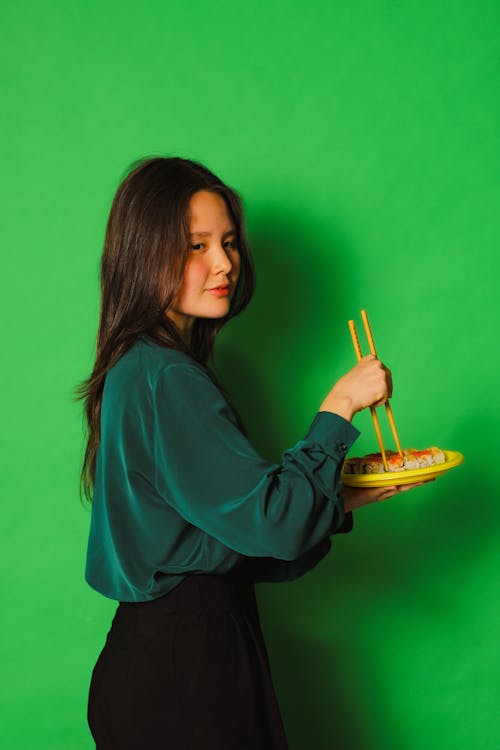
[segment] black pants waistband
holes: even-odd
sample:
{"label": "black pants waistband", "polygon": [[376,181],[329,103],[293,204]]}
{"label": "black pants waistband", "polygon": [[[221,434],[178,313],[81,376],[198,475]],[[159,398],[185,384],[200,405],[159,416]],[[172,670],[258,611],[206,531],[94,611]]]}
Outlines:
{"label": "black pants waistband", "polygon": [[211,612],[251,606],[255,603],[254,582],[235,570],[224,575],[206,574],[188,574],[176,587],[166,594],[153,600],[144,602],[120,602],[118,610],[123,614],[131,615],[140,611],[142,616],[176,615],[186,613]]}

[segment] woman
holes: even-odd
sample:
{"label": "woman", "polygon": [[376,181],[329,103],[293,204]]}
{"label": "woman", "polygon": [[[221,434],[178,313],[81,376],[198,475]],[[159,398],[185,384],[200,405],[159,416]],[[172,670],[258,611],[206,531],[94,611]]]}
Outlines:
{"label": "woman", "polygon": [[397,487],[363,491],[342,489],[338,477],[346,453],[359,433],[349,422],[358,410],[383,403],[391,392],[390,372],[374,357],[366,357],[334,385],[322,402],[306,436],[284,454],[281,465],[263,459],[249,443],[238,415],[224,396],[208,363],[218,330],[247,306],[254,290],[254,271],[246,240],[242,208],[237,194],[199,163],[179,158],[150,158],[135,163],[116,192],[107,225],[101,269],[101,311],[93,374],[80,386],[79,397],[84,399],[89,431],[82,475],[83,492],[93,504],[85,580],[98,592],[119,602],[106,643],[93,670],[87,719],[98,748],[257,750],[288,747],[273,686],[255,600],[254,581],[292,580],[308,571],[329,552],[331,535],[352,529],[352,509],[395,494]]}

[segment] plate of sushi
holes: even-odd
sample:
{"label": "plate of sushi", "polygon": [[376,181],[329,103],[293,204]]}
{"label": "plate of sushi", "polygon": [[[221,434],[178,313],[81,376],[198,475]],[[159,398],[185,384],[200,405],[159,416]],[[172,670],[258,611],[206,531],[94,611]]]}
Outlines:
{"label": "plate of sushi", "polygon": [[[433,479],[449,471],[463,462],[465,456],[457,451],[443,450],[435,446],[422,450],[411,449],[402,450],[391,407],[387,399],[385,405],[390,426],[398,451],[385,450],[375,407],[370,408],[376,435],[382,452],[369,454],[362,457],[350,457],[345,460],[341,474],[341,480],[344,485],[354,487],[384,487],[405,485]],[[366,310],[360,310],[371,354],[376,358],[377,354]],[[359,362],[362,358],[362,353],[354,320],[349,320],[348,324],[356,357]]]}
{"label": "plate of sushi", "polygon": [[464,455],[456,451],[442,450],[436,446],[423,450],[408,449],[402,451],[402,455],[397,451],[385,450],[388,471],[385,471],[381,452],[369,454],[362,457],[350,457],[345,460],[340,480],[347,486],[358,487],[379,487],[404,485],[433,479],[445,473],[462,463],[464,459]]}

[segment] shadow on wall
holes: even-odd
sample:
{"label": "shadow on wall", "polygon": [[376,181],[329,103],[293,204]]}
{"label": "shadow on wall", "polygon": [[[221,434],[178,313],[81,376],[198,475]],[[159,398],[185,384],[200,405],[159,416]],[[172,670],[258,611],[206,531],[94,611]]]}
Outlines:
{"label": "shadow on wall", "polygon": [[[257,449],[269,459],[279,461],[282,450],[290,441],[293,402],[290,397],[296,375],[317,362],[319,367],[329,358],[317,343],[333,339],[331,320],[346,319],[344,291],[341,285],[331,279],[332,260],[322,260],[333,252],[339,278],[346,273],[343,259],[348,251],[339,238],[331,238],[328,247],[318,247],[317,240],[302,263],[303,249],[311,240],[302,223],[297,223],[292,216],[274,210],[270,216],[262,215],[250,237],[257,273],[257,290],[249,309],[238,321],[238,338],[231,341],[229,325],[227,339],[223,335],[217,345],[216,368],[242,416],[250,438]],[[331,727],[337,727],[336,738],[345,742],[337,748],[364,748],[359,726],[353,719],[356,709],[356,699],[346,695],[348,665],[341,649],[332,656],[332,644],[320,645],[288,631],[285,621],[270,599],[262,603],[264,617],[273,621],[268,643],[291,750],[302,748],[330,749]],[[338,684],[331,684],[331,672],[324,669],[325,662],[331,663],[333,657],[338,673]],[[276,388],[277,383],[283,382],[284,389]],[[318,403],[326,393],[318,395]]]}
{"label": "shadow on wall", "polygon": [[[345,308],[349,309],[342,284],[331,278],[332,261],[325,262],[324,258],[333,254],[338,277],[343,277],[348,271],[347,255],[348,249],[340,237],[330,236],[328,245],[321,246],[306,227],[314,224],[314,220],[297,222],[293,216],[273,207],[271,214],[259,213],[249,234],[252,251],[255,261],[257,280],[256,292],[248,309],[221,333],[216,348],[215,367],[239,408],[250,437],[257,450],[272,460],[276,460],[296,429],[297,417],[293,404],[294,387],[301,387],[295,377],[311,368],[323,368],[334,362],[335,352],[326,351],[320,344],[338,338],[332,327],[332,321],[346,319]],[[326,391],[317,395],[317,403],[326,395]],[[295,400],[300,404],[304,399],[300,397]]]}
{"label": "shadow on wall", "polygon": [[[376,674],[377,667],[361,664],[356,656],[358,639],[367,639],[361,632],[363,613],[395,606],[403,599],[409,612],[415,607],[415,617],[454,619],[459,582],[470,572],[488,537],[493,534],[493,506],[485,507],[485,498],[494,498],[494,488],[478,485],[472,479],[475,457],[469,455],[453,481],[444,478],[430,489],[425,502],[412,515],[407,507],[364,509],[369,527],[346,539],[336,560],[325,560],[306,583],[314,591],[307,617],[311,624],[326,619],[322,602],[332,602],[332,567],[340,622],[330,639],[316,640],[290,627],[297,609],[304,605],[295,597],[302,583],[258,587],[264,625],[291,750],[332,750],[375,750],[375,741],[369,734],[361,706],[368,700],[367,683],[376,688],[378,678],[387,684],[391,676]],[[290,379],[294,376],[293,362],[300,373],[317,361],[320,368],[326,359],[316,342],[332,340],[331,320],[345,320],[349,313],[348,289],[332,278],[332,266],[338,269],[338,279],[347,277],[348,248],[338,237],[321,249],[315,240],[314,251],[304,256],[303,249],[307,239],[304,220],[299,226],[292,217],[273,211],[272,216],[262,214],[250,234],[257,270],[257,295],[238,323],[238,339],[222,336],[222,346],[217,350],[216,367],[240,411],[253,444],[266,457],[276,461],[290,441]],[[397,737],[397,717],[392,717],[393,708],[383,696],[370,697],[371,716],[379,714],[380,724],[393,734],[385,750],[404,746],[404,738]],[[468,446],[470,424],[457,425],[452,447]],[[437,572],[450,583],[449,597],[433,587]],[[349,635],[349,647],[341,647],[336,636],[345,627]],[[492,425],[480,425],[475,419],[474,434],[486,434]],[[478,497],[483,502],[479,513],[476,504]],[[287,388],[275,387],[280,382],[287,383]],[[335,259],[322,260],[333,252]],[[315,329],[311,347],[310,330]],[[361,619],[353,619],[353,610]]]}
{"label": "shadow on wall", "polygon": [[[339,645],[323,644],[286,633],[279,634],[275,632],[272,637],[265,637],[272,656],[272,669],[277,688],[279,683],[279,701],[291,750],[378,750],[370,741],[366,734],[359,694],[351,680],[347,679],[350,669],[348,652]],[[325,669],[326,664],[335,664],[335,670]]]}

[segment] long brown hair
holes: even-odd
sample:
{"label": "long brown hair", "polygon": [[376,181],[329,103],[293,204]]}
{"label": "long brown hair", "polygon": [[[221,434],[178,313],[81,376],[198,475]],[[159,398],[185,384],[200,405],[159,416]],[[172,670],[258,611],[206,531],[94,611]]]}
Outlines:
{"label": "long brown hair", "polygon": [[[248,305],[255,289],[255,272],[248,245],[241,199],[235,190],[229,187],[199,162],[177,157],[150,157],[137,160],[130,166],[115,195],[108,219],[101,262],[100,286],[101,302],[95,361],[91,375],[76,387],[74,400],[84,400],[84,410],[87,426],[87,442],[80,479],[80,497],[92,501],[95,478],[96,457],[100,439],[100,420],[102,396],[106,373],[130,348],[139,335],[147,334],[160,345],[184,351],[204,366],[215,383],[221,388],[209,364],[216,335],[224,325]],[[199,190],[207,190],[222,196],[235,226],[241,261],[239,279],[232,298],[230,310],[225,317],[216,319],[198,318],[194,321],[190,345],[185,343],[173,321],[165,315],[180,288],[189,252],[189,200]]]}

